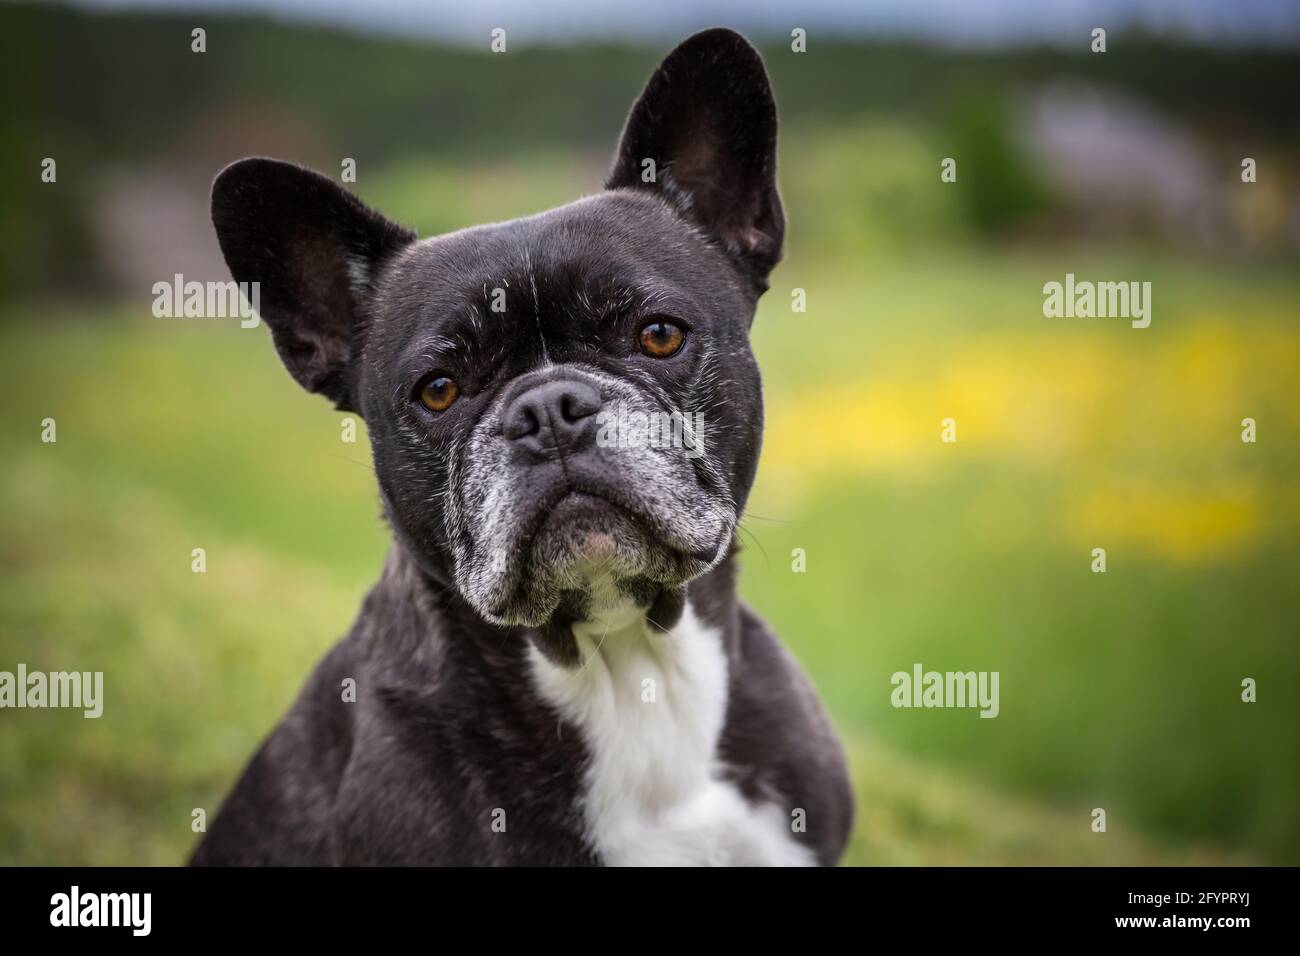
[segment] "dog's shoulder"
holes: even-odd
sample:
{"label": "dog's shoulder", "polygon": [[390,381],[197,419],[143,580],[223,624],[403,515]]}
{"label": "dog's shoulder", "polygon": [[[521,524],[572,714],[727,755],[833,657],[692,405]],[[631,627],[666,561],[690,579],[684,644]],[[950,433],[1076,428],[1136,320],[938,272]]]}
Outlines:
{"label": "dog's shoulder", "polygon": [[807,841],[814,847],[821,863],[836,863],[847,842],[853,823],[854,803],[845,755],[829,718],[813,686],[797,661],[763,620],[742,602],[738,610],[740,624],[731,657],[728,717],[720,744],[723,761],[730,767],[740,788],[751,798],[778,798],[785,804],[794,821],[806,827]]}
{"label": "dog's shoulder", "polygon": [[331,863],[330,828],[334,797],[351,752],[353,733],[350,676],[357,673],[355,634],[341,640],[320,662],[299,693],[292,707],[255,753],[190,860],[193,865],[305,865]]}

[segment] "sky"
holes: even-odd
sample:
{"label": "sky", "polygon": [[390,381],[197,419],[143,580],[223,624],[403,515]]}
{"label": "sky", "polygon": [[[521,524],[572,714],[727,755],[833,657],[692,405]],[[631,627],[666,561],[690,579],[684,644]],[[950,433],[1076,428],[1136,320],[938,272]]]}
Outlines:
{"label": "sky", "polygon": [[255,11],[286,19],[335,24],[371,32],[442,39],[469,44],[484,43],[492,27],[504,27],[515,42],[552,42],[599,39],[655,39],[677,36],[703,26],[727,24],[755,36],[787,36],[795,26],[807,29],[811,45],[819,33],[920,39],[956,45],[1043,43],[1070,44],[1099,25],[1117,33],[1135,27],[1215,44],[1262,43],[1300,45],[1300,0],[782,0],[422,0],[76,0],[75,6],[104,9],[202,10],[207,9]]}

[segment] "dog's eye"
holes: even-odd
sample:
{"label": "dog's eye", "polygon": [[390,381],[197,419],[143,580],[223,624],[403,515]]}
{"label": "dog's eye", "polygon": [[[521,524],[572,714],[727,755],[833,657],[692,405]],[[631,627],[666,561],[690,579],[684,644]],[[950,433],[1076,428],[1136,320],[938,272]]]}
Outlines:
{"label": "dog's eye", "polygon": [[686,331],[673,323],[657,320],[643,326],[639,334],[639,340],[641,351],[648,356],[656,358],[666,358],[678,352],[686,340]]}
{"label": "dog's eye", "polygon": [[443,412],[454,403],[458,396],[458,389],[454,381],[444,376],[437,376],[427,381],[422,387],[419,394],[421,403],[432,412]]}

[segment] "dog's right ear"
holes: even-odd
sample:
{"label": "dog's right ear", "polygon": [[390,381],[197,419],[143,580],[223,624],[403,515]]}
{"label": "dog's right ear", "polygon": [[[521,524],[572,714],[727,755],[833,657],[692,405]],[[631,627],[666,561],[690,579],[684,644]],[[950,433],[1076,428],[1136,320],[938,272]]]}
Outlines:
{"label": "dog's right ear", "polygon": [[236,282],[258,283],[259,309],[285,367],[302,387],[330,398],[340,410],[356,411],[352,370],[363,336],[362,311],[382,262],[416,239],[415,233],[385,219],[326,177],[293,164],[254,157],[229,165],[214,180],[211,203],[212,219],[223,254]]}

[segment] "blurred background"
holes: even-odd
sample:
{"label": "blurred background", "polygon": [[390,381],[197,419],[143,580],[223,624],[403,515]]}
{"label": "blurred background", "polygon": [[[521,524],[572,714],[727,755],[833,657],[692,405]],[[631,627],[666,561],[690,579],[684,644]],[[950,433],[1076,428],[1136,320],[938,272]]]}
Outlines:
{"label": "blurred background", "polygon": [[[599,188],[626,110],[662,54],[695,28],[722,23],[744,31],[764,50],[781,112],[780,179],[789,219],[788,250],[754,326],[769,420],[758,484],[745,522],[743,591],[810,671],[847,743],[860,804],[849,864],[1300,863],[1300,482],[1300,275],[1299,5],[1279,0],[1059,3],[1018,0],[747,5],[723,0],[636,5],[248,0],[235,2],[0,6],[0,441],[0,669],[104,671],[104,717],[87,721],[74,711],[0,711],[0,864],[176,864],[192,846],[191,808],[213,810],[319,657],[347,628],[387,546],[365,445],[340,442],[340,415],[298,389],[280,367],[266,333],[229,320],[153,318],[153,283],[227,278],[207,217],[208,184],[223,164],[252,153],[295,160],[334,175],[354,159],[358,195],[424,235],[535,212]],[[1001,714],[891,708],[890,676],[919,662],[927,669],[1000,671]],[[1138,331],[1122,319],[1044,319],[1043,284],[1078,279],[1152,282],[1152,326]],[[957,183],[939,181],[943,158],[957,159]],[[194,547],[207,549],[207,574],[190,572]],[[1240,701],[1244,677],[1258,681],[1258,703]],[[57,444],[40,442],[45,417],[57,419]],[[957,443],[940,442],[942,419],[957,421]],[[1105,54],[1091,53],[1093,27],[1107,29]],[[1244,417],[1258,421],[1258,442],[1241,442]],[[1107,549],[1107,573],[1090,572],[1095,547]],[[1107,833],[1091,832],[1095,807],[1108,811]],[[488,50],[496,27],[506,30],[506,53]],[[1257,182],[1242,183],[1243,158],[1256,160]],[[807,30],[806,53],[790,49],[793,29]],[[806,290],[807,312],[792,311],[792,289]],[[43,159],[56,160],[57,181],[41,181]]]}

